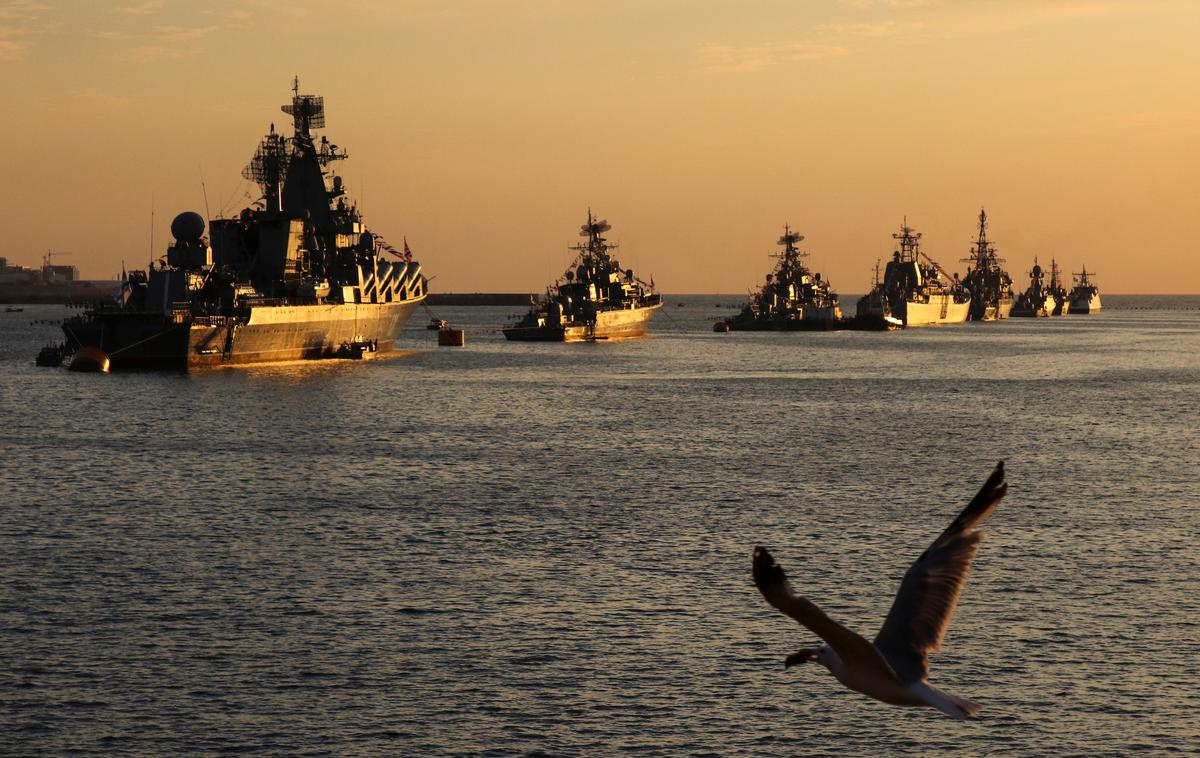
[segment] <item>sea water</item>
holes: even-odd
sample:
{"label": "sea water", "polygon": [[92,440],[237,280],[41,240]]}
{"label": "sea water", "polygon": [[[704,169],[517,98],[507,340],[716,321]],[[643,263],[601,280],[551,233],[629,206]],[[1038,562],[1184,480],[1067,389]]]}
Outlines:
{"label": "sea water", "polygon": [[[886,754],[1107,755],[1195,750],[1200,741],[1200,550],[1197,546],[1200,385],[1200,297],[1107,297],[1101,314],[880,332],[712,334],[737,297],[669,297],[647,340],[575,345],[507,343],[497,330],[521,308],[439,308],[413,316],[399,358],[289,364],[194,373],[76,374],[32,365],[38,347],[61,337],[39,320],[61,318],[67,309],[43,305],[0,315],[0,748],[22,754],[241,753],[427,755],[772,755]],[[802,592],[834,618],[870,638],[877,632],[904,570],[959,511],[1002,458],[1010,492],[994,515],[941,653],[932,657],[931,681],[984,706],[979,718],[958,723],[930,709],[891,708],[845,689],[815,665],[784,670],[783,657],[817,638],[764,603],[749,577],[753,545],[769,546]],[[439,348],[424,323],[433,314],[467,330],[467,348]]]}

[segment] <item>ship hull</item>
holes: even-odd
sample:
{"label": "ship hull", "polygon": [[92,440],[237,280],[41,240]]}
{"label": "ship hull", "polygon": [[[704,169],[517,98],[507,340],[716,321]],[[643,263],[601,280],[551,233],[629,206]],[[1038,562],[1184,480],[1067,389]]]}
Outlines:
{"label": "ship hull", "polygon": [[1011,317],[1047,317],[1053,313],[1056,307],[1056,302],[1052,296],[1046,296],[1041,302],[1031,305],[1026,302],[1026,298],[1023,298],[1011,312]]}
{"label": "ship hull", "polygon": [[729,322],[730,330],[735,331],[833,331],[846,329],[850,320],[842,318],[832,318],[828,319],[783,319],[777,320],[765,319],[750,319],[740,320],[734,319]]}
{"label": "ship hull", "polygon": [[422,298],[390,303],[269,306],[253,307],[248,318],[204,317],[187,318],[176,324],[160,315],[117,312],[96,314],[88,323],[66,323],[63,328],[72,350],[87,345],[98,347],[110,356],[113,370],[193,370],[224,366],[342,357],[355,354],[346,348],[360,343],[381,354],[393,350],[398,336]]}
{"label": "ship hull", "polygon": [[969,315],[969,320],[980,321],[987,321],[1000,320],[1009,318],[1013,305],[1013,301],[1010,297],[993,303],[989,303],[976,305],[974,299],[972,302],[973,306]]}
{"label": "ship hull", "polygon": [[847,328],[848,319],[843,318],[840,309],[835,307],[805,308],[802,315],[782,317],[759,316],[740,314],[728,322],[731,330],[738,331],[833,331]]}
{"label": "ship hull", "polygon": [[647,335],[649,322],[655,311],[662,307],[660,302],[651,306],[597,312],[595,327],[585,323],[568,323],[559,325],[527,326],[516,326],[503,329],[504,336],[511,341],[586,342],[601,340],[618,340],[642,338]]}
{"label": "ship hull", "polygon": [[1088,297],[1071,299],[1069,303],[1069,312],[1072,314],[1089,314],[1101,311],[1101,302],[1099,294]]}
{"label": "ship hull", "polygon": [[951,294],[932,296],[928,302],[903,301],[900,308],[885,311],[882,302],[876,299],[860,304],[856,321],[864,328],[870,328],[878,322],[877,328],[886,328],[893,326],[911,327],[932,325],[965,323],[970,309],[970,301],[956,302]]}

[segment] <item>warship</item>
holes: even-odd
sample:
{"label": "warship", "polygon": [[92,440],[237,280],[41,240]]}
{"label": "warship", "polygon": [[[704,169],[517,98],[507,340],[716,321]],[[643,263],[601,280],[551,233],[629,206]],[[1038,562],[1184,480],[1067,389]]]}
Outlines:
{"label": "warship", "polygon": [[777,242],[783,249],[773,255],[778,261],[773,272],[767,274],[765,283],[736,316],[728,320],[728,324],[731,330],[825,330],[842,328],[845,324],[838,302],[838,297],[820,273],[811,272],[803,261],[810,255],[796,246],[805,238],[785,224],[784,233]]}
{"label": "warship", "polygon": [[987,217],[985,209],[981,209],[978,222],[979,226],[978,237],[968,258],[961,261],[970,264],[962,281],[964,287],[971,293],[971,301],[967,320],[984,321],[1008,318],[1013,305],[1012,280],[1008,273],[1001,268],[1003,260],[996,255],[995,247],[987,238]]}
{"label": "warship", "polygon": [[586,243],[570,247],[578,254],[563,277],[550,286],[541,300],[535,300],[529,312],[517,323],[502,330],[507,340],[575,342],[645,337],[652,314],[663,306],[662,296],[655,291],[653,282],[648,284],[636,277],[632,269],[622,271],[619,263],[610,253],[618,246],[609,244],[602,235],[612,228],[606,221],[595,219],[589,208],[587,223],[581,226],[580,236],[587,238]]}
{"label": "warship", "polygon": [[1066,315],[1070,309],[1069,295],[1062,282],[1060,269],[1057,265],[1056,260],[1052,258],[1050,273],[1050,280],[1047,288],[1049,293],[1054,300],[1054,306],[1050,315],[1057,316]]}
{"label": "warship", "polygon": [[1043,283],[1044,273],[1035,256],[1033,268],[1029,271],[1030,283],[1027,289],[1019,295],[1012,308],[1011,315],[1015,317],[1047,317],[1054,311],[1056,303],[1052,293]]}
{"label": "warship", "polygon": [[426,294],[427,281],[408,249],[402,254],[368,229],[332,167],[348,154],[323,135],[318,142],[312,131],[326,125],[323,97],[301,93],[296,79],[291,102],[281,108],[293,118],[294,133],[288,138],[271,126],[242,175],[260,186],[263,196],[235,218],[210,221],[211,239],[205,237],[205,218],[191,211],[177,215],[170,226],[174,238],[165,255],[146,269],[123,273],[123,284],[116,303],[97,307],[63,323],[69,349],[97,348],[110,358],[112,369],[185,369],[288,360],[344,357],[359,358],[394,349],[395,339]]}
{"label": "warship", "polygon": [[956,275],[951,275],[919,248],[922,235],[908,226],[905,218],[900,233],[891,235],[899,244],[885,270],[881,281],[876,268],[876,277],[872,290],[858,301],[855,322],[857,328],[889,328],[965,322],[971,305],[971,296]]}
{"label": "warship", "polygon": [[1101,310],[1101,301],[1098,288],[1089,278],[1096,272],[1088,272],[1085,265],[1080,273],[1073,274],[1074,286],[1069,296],[1070,313],[1091,314]]}

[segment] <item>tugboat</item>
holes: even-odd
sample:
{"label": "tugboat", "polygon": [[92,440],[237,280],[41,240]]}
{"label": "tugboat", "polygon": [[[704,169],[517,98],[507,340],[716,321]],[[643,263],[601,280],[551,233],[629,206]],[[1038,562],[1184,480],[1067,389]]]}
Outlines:
{"label": "tugboat", "polygon": [[1035,256],[1034,264],[1030,272],[1030,285],[1017,299],[1011,311],[1012,317],[1047,317],[1054,311],[1056,303],[1051,291],[1043,286],[1044,273]]}
{"label": "tugboat", "polygon": [[875,283],[871,291],[859,300],[855,319],[856,328],[892,328],[966,322],[971,303],[971,296],[956,275],[950,275],[935,261],[920,250],[919,245],[922,235],[907,226],[906,218],[899,234],[891,235],[899,244],[880,281],[877,270]]}
{"label": "tugboat", "polygon": [[[415,308],[426,296],[427,282],[410,253],[402,255],[367,229],[355,205],[347,200],[342,179],[330,169],[348,154],[323,136],[318,142],[311,131],[325,126],[324,98],[300,93],[298,80],[293,83],[293,98],[282,110],[293,117],[294,135],[288,138],[271,128],[242,174],[262,187],[262,198],[235,218],[211,221],[211,241],[205,237],[205,218],[194,212],[179,213],[170,226],[175,240],[155,267],[126,274],[117,303],[95,308],[64,322],[63,329],[72,352],[94,347],[110,358],[112,370],[147,368],[187,370],[205,367],[300,359],[341,357],[389,351]],[[399,260],[384,259],[385,249]]]}
{"label": "tugboat", "polygon": [[1050,280],[1048,287],[1048,292],[1054,300],[1055,305],[1051,313],[1054,316],[1059,316],[1067,314],[1070,309],[1070,305],[1068,293],[1062,283],[1060,274],[1061,270],[1057,265],[1056,260],[1052,257]]}
{"label": "tugboat", "polygon": [[798,249],[797,244],[805,238],[785,224],[784,233],[777,242],[784,248],[773,256],[779,260],[773,272],[766,275],[766,282],[736,316],[728,321],[731,330],[827,330],[843,328],[845,324],[838,302],[838,295],[831,290],[828,280],[823,280],[821,274],[811,272],[803,263],[809,254]]}
{"label": "tugboat", "polygon": [[979,230],[977,240],[971,250],[971,256],[961,261],[970,264],[963,279],[963,285],[971,294],[971,303],[967,320],[984,321],[1008,318],[1013,305],[1012,279],[1000,266],[1004,261],[996,256],[995,247],[986,238],[987,218],[985,210],[981,209],[979,216]]}
{"label": "tugboat", "polygon": [[1096,272],[1088,272],[1085,265],[1080,273],[1073,274],[1074,286],[1069,296],[1070,312],[1084,314],[1096,313],[1101,310],[1101,301],[1097,285],[1093,284],[1090,278]]}
{"label": "tugboat", "polygon": [[663,304],[662,296],[656,292],[652,281],[649,285],[637,278],[632,269],[622,271],[619,262],[609,254],[618,246],[609,244],[602,235],[612,228],[606,221],[595,219],[589,208],[587,223],[582,226],[580,236],[587,238],[587,243],[571,247],[579,254],[561,279],[554,283],[541,301],[534,301],[530,311],[517,323],[502,330],[506,338],[515,341],[542,341],[575,342],[633,338],[646,336],[650,318]]}

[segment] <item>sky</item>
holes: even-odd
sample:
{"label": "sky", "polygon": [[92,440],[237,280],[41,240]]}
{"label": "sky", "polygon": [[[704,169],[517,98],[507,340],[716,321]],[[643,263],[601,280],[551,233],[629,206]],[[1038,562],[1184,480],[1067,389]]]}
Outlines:
{"label": "sky", "polygon": [[565,269],[589,207],[612,224],[619,259],[667,293],[744,293],[761,282],[785,222],[804,235],[811,265],[844,293],[864,293],[903,219],[924,235],[924,250],[951,271],[963,271],[981,206],[988,210],[992,240],[1020,288],[1034,259],[1096,272],[1103,293],[1200,293],[1196,224],[1200,174],[1200,0],[440,0],[211,0],[0,0],[0,89],[8,180],[0,184],[0,256],[33,267],[52,249],[90,278],[111,278],[166,251],[170,218],[185,210],[231,216],[259,195],[239,174],[270,125],[290,125],[280,110],[297,75],[302,92],[325,96],[328,137],[351,155],[337,167],[371,228],[393,244],[406,237],[435,291],[539,292]]}

